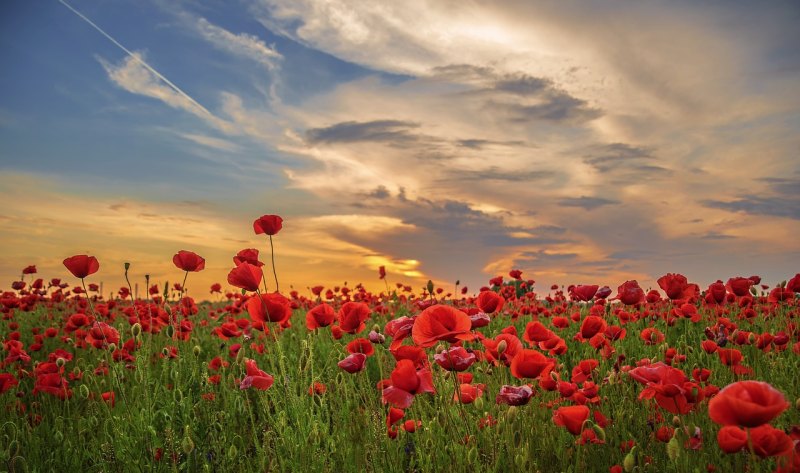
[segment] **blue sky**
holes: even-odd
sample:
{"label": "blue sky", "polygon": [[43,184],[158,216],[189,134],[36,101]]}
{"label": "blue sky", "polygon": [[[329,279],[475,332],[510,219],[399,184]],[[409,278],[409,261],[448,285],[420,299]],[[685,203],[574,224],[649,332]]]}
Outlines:
{"label": "blue sky", "polygon": [[[795,2],[669,2],[591,2],[569,5],[546,2],[381,2],[258,0],[246,2],[68,1],[83,18],[58,1],[32,2],[12,0],[0,4],[0,135],[0,195],[7,204],[0,214],[0,277],[9,282],[29,263],[49,277],[63,276],[60,260],[75,253],[97,254],[109,285],[120,283],[122,262],[162,279],[176,278],[170,256],[182,248],[197,251],[210,262],[197,285],[224,280],[236,250],[266,245],[252,234],[252,220],[265,213],[281,214],[287,221],[278,241],[278,269],[294,287],[359,280],[374,285],[378,266],[386,265],[392,282],[436,281],[448,285],[458,279],[475,288],[493,276],[520,268],[544,291],[550,284],[591,283],[616,285],[633,278],[647,286],[665,272],[681,272],[700,284],[739,275],[761,274],[770,285],[797,273],[800,196],[800,56],[799,9]],[[89,24],[89,20],[132,53],[123,50]]]}

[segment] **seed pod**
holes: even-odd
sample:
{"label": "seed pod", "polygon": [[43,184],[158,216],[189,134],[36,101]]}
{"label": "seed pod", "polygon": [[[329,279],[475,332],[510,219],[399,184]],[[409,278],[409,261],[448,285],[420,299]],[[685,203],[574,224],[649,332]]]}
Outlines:
{"label": "seed pod", "polygon": [[201,353],[201,347],[197,345],[196,344],[193,348],[193,353],[196,357],[200,355]]}

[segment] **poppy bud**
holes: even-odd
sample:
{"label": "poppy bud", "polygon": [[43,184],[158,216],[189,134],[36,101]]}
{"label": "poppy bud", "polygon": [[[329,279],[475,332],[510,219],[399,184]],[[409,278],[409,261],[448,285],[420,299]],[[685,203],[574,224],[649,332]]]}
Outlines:
{"label": "poppy bud", "polygon": [[111,353],[112,352],[116,351],[117,347],[115,343],[111,343],[108,345],[108,349]]}
{"label": "poppy bud", "polygon": [[800,399],[799,397],[796,401],[795,405],[796,409],[800,410]]}
{"label": "poppy bud", "polygon": [[141,324],[137,322],[131,327],[131,333],[134,338],[138,338],[141,333],[142,329],[142,328]]}
{"label": "poppy bud", "polygon": [[185,454],[189,454],[194,450],[195,446],[195,445],[193,441],[190,436],[186,435],[183,439],[181,443],[182,450],[183,450]]}
{"label": "poppy bud", "polygon": [[510,420],[516,417],[517,411],[517,407],[515,406],[510,406],[506,412],[505,415],[506,419]]}
{"label": "poppy bud", "polygon": [[755,287],[753,286],[750,287],[750,292],[753,296],[757,296],[757,291]]}
{"label": "poppy bud", "polygon": [[751,332],[748,338],[749,345],[750,344],[756,343],[755,342],[757,338],[755,334]]}
{"label": "poppy bud", "polygon": [[497,349],[498,355],[502,355],[506,350],[508,345],[506,341],[507,340],[502,340],[497,344]]}
{"label": "poppy bud", "polygon": [[434,290],[434,285],[432,281],[433,280],[429,280],[426,287],[429,294],[432,294]]}
{"label": "poppy bud", "polygon": [[172,309],[170,305],[166,304],[165,303],[164,308],[165,312],[169,315],[171,316],[172,314]]}
{"label": "poppy bud", "polygon": [[623,461],[623,468],[626,473],[629,473],[633,471],[636,465],[636,460],[633,448],[625,457]]}
{"label": "poppy bud", "polygon": [[241,349],[237,352],[236,357],[236,361],[237,363],[241,363],[244,358],[244,349]]}
{"label": "poppy bud", "polygon": [[173,393],[173,397],[176,402],[180,404],[182,402],[183,398],[183,394],[181,390],[179,389],[175,389],[175,390]]}
{"label": "poppy bud", "polygon": [[[482,396],[475,399],[475,401],[473,403],[476,407],[478,409],[482,408],[483,406],[484,401]],[[798,408],[800,408],[800,400],[798,400]]]}
{"label": "poppy bud", "polygon": [[372,331],[375,332],[380,333],[381,329],[380,325],[378,324],[374,324],[372,328]]}
{"label": "poppy bud", "polygon": [[56,363],[57,367],[61,368],[62,367],[65,365],[66,361],[64,358],[60,357],[58,359],[57,357]]}
{"label": "poppy bud", "polygon": [[672,422],[673,426],[678,427],[681,425],[681,420],[677,415],[673,417]]}
{"label": "poppy bud", "polygon": [[442,345],[441,343],[437,345],[436,344],[435,351],[437,354],[442,352],[445,351],[446,348],[443,343]]}
{"label": "poppy bud", "polygon": [[125,262],[124,265],[125,272],[127,272],[128,271],[130,267],[130,263],[129,262]]}
{"label": "poppy bud", "polygon": [[85,385],[81,385],[79,390],[80,390],[81,397],[84,399],[88,399],[90,392],[89,394],[89,389],[87,385],[83,384]]}
{"label": "poppy bud", "polygon": [[604,429],[598,425],[593,423],[592,428],[600,440],[605,441],[606,439],[606,434]]}
{"label": "poppy bud", "polygon": [[677,436],[673,436],[671,440],[666,445],[667,454],[671,461],[675,462],[680,455],[681,447],[679,442]]}
{"label": "poppy bud", "polygon": [[174,326],[170,325],[169,325],[166,330],[166,333],[169,338],[172,338],[174,335],[175,331]]}
{"label": "poppy bud", "polygon": [[193,353],[195,356],[199,356],[201,353],[201,347],[197,345],[196,344],[193,348]]}

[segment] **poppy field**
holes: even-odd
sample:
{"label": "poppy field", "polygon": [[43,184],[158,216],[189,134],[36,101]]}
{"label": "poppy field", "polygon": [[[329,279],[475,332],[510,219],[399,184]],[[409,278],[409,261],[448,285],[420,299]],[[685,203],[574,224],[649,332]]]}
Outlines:
{"label": "poppy field", "polygon": [[[263,249],[244,249],[234,256],[225,283],[193,288],[191,273],[205,270],[204,258],[184,249],[174,255],[176,285],[153,280],[131,281],[109,297],[97,286],[104,271],[128,274],[130,267],[108,268],[90,254],[66,257],[62,274],[42,275],[31,265],[2,294],[0,332],[0,471],[371,471],[410,472],[415,471],[800,472],[800,296],[800,273],[772,287],[757,276],[720,275],[720,280],[702,288],[677,272],[663,275],[654,289],[642,288],[637,281],[621,281],[617,288],[587,284],[540,288],[524,272],[512,268],[474,291],[460,285],[412,287],[393,282],[383,267],[376,271],[384,290],[370,291],[360,284],[292,290],[281,287],[275,262],[283,219],[269,214],[254,221],[254,233],[265,236]],[[131,283],[143,284],[147,294],[137,298]]]}

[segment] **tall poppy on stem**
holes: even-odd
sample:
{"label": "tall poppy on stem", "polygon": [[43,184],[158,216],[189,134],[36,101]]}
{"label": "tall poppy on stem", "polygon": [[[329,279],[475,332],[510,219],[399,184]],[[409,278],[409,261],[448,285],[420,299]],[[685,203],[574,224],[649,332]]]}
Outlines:
{"label": "tall poppy on stem", "polygon": [[181,289],[181,300],[185,289],[185,284],[188,277],[188,272],[198,272],[204,269],[205,265],[205,259],[193,252],[185,250],[181,250],[173,256],[173,262],[177,268],[185,271],[185,275]]}
{"label": "tall poppy on stem", "polygon": [[80,279],[84,290],[84,293],[87,294],[87,300],[94,314],[94,308],[86,290],[85,278],[99,270],[99,262],[94,256],[82,255],[77,255],[64,259],[63,261],[64,266],[76,277]]}
{"label": "tall poppy on stem", "polygon": [[272,266],[276,284],[276,292],[279,292],[279,285],[275,266],[273,241],[272,236],[278,233],[282,228],[282,223],[283,219],[277,215],[263,215],[254,221],[253,227],[256,234],[265,234],[269,236]]}

